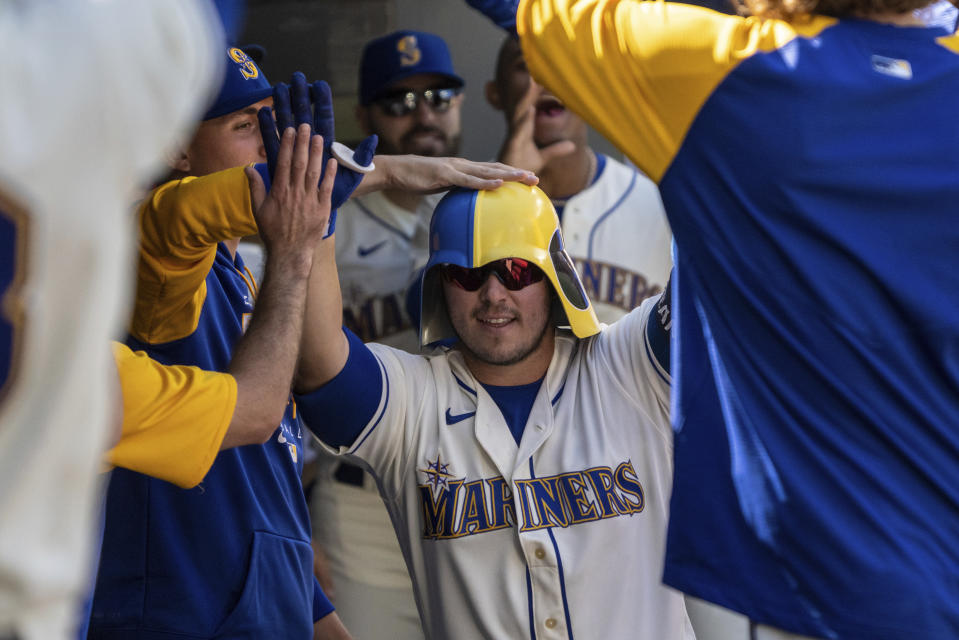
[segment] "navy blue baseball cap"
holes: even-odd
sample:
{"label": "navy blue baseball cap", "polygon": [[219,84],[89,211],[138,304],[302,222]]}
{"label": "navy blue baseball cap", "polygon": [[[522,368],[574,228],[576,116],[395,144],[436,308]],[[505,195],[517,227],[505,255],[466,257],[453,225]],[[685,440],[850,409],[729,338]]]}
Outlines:
{"label": "navy blue baseball cap", "polygon": [[226,53],[228,60],[223,84],[219,94],[212,106],[204,116],[202,120],[209,120],[239,110],[273,95],[273,89],[265,75],[259,68],[251,57],[239,47],[228,47]]}
{"label": "navy blue baseball cap", "polygon": [[407,77],[422,74],[436,74],[447,77],[451,87],[460,88],[465,82],[454,71],[449,50],[444,40],[436,35],[425,32],[402,30],[370,41],[363,50],[360,67],[359,92],[360,103],[367,106],[387,87]]}

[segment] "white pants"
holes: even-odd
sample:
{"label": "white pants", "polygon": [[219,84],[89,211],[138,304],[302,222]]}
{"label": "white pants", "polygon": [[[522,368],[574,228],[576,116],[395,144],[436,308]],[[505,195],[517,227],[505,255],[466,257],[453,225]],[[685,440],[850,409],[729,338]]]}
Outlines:
{"label": "white pants", "polygon": [[739,613],[700,599],[686,595],[686,605],[689,616],[698,640],[816,640],[810,637],[795,634],[752,622],[746,617]]}
{"label": "white pants", "polygon": [[808,636],[804,636],[784,631],[763,625],[751,623],[751,631],[750,640],[816,640]]}

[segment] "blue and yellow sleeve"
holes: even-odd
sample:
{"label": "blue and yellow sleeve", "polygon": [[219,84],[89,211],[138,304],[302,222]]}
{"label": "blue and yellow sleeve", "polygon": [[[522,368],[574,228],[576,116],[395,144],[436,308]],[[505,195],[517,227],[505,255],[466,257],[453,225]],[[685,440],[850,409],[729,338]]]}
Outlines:
{"label": "blue and yellow sleeve", "polygon": [[236,403],[237,389],[235,379],[228,374],[207,371],[191,366],[165,366],[148,357],[144,352],[134,352],[121,343],[112,343],[122,391],[123,416],[121,437],[117,445],[107,452],[106,461],[111,465],[125,468],[170,482],[184,488],[190,488],[201,482],[215,459],[231,422]]}
{"label": "blue and yellow sleeve", "polygon": [[704,102],[739,63],[758,53],[777,50],[798,36],[813,36],[837,21],[833,18],[815,17],[799,26],[780,21],[732,16],[696,6],[658,0],[521,0],[517,14],[517,29],[530,73],[621,150],[657,184],[670,165]]}
{"label": "blue and yellow sleeve", "polygon": [[166,183],[155,189],[139,207],[140,245],[137,286],[131,332],[140,341],[153,344],[164,343],[190,335],[196,328],[206,294],[205,279],[212,266],[219,242],[256,233],[248,180],[242,166],[198,178],[190,177]]}

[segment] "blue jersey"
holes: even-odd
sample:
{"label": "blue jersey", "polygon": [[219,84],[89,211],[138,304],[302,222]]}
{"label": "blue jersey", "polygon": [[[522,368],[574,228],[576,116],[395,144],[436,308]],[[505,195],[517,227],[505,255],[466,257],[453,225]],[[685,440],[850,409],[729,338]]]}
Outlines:
{"label": "blue jersey", "polygon": [[673,419],[675,431],[675,471],[665,577],[669,584],[788,631],[828,638],[953,640],[959,636],[959,263],[959,158],[959,38],[942,29],[893,26],[862,20],[815,17],[802,24],[729,16],[672,2],[524,0],[517,21],[532,74],[611,139],[658,182],[677,245]]}
{"label": "blue jersey", "polygon": [[[208,474],[196,488],[185,490],[166,482],[123,469],[113,470],[108,495],[103,549],[91,620],[90,638],[271,638],[312,638],[314,590],[309,518],[300,480],[303,456],[302,428],[291,401],[277,430],[266,444],[240,447],[220,452]],[[238,199],[234,194],[249,192],[241,169],[161,186],[140,209],[142,237],[136,311],[128,344],[165,364],[184,364],[225,371],[254,303],[255,285],[238,257],[234,259],[221,240],[255,231],[247,197]]]}

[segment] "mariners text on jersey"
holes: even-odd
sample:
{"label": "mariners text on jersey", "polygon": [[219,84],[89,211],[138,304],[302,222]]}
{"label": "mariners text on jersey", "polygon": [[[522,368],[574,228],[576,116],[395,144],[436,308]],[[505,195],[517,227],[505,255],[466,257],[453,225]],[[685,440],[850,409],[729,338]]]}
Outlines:
{"label": "mariners text on jersey", "polygon": [[643,488],[631,461],[623,461],[615,467],[598,467],[541,478],[515,479],[512,489],[502,476],[469,481],[465,478],[450,479],[449,464],[442,464],[439,457],[420,470],[427,478],[427,483],[418,485],[422,505],[424,538],[446,539],[478,534],[514,526],[517,522],[517,511],[521,514],[520,532],[556,527],[566,527],[594,521],[642,512],[645,505]]}

